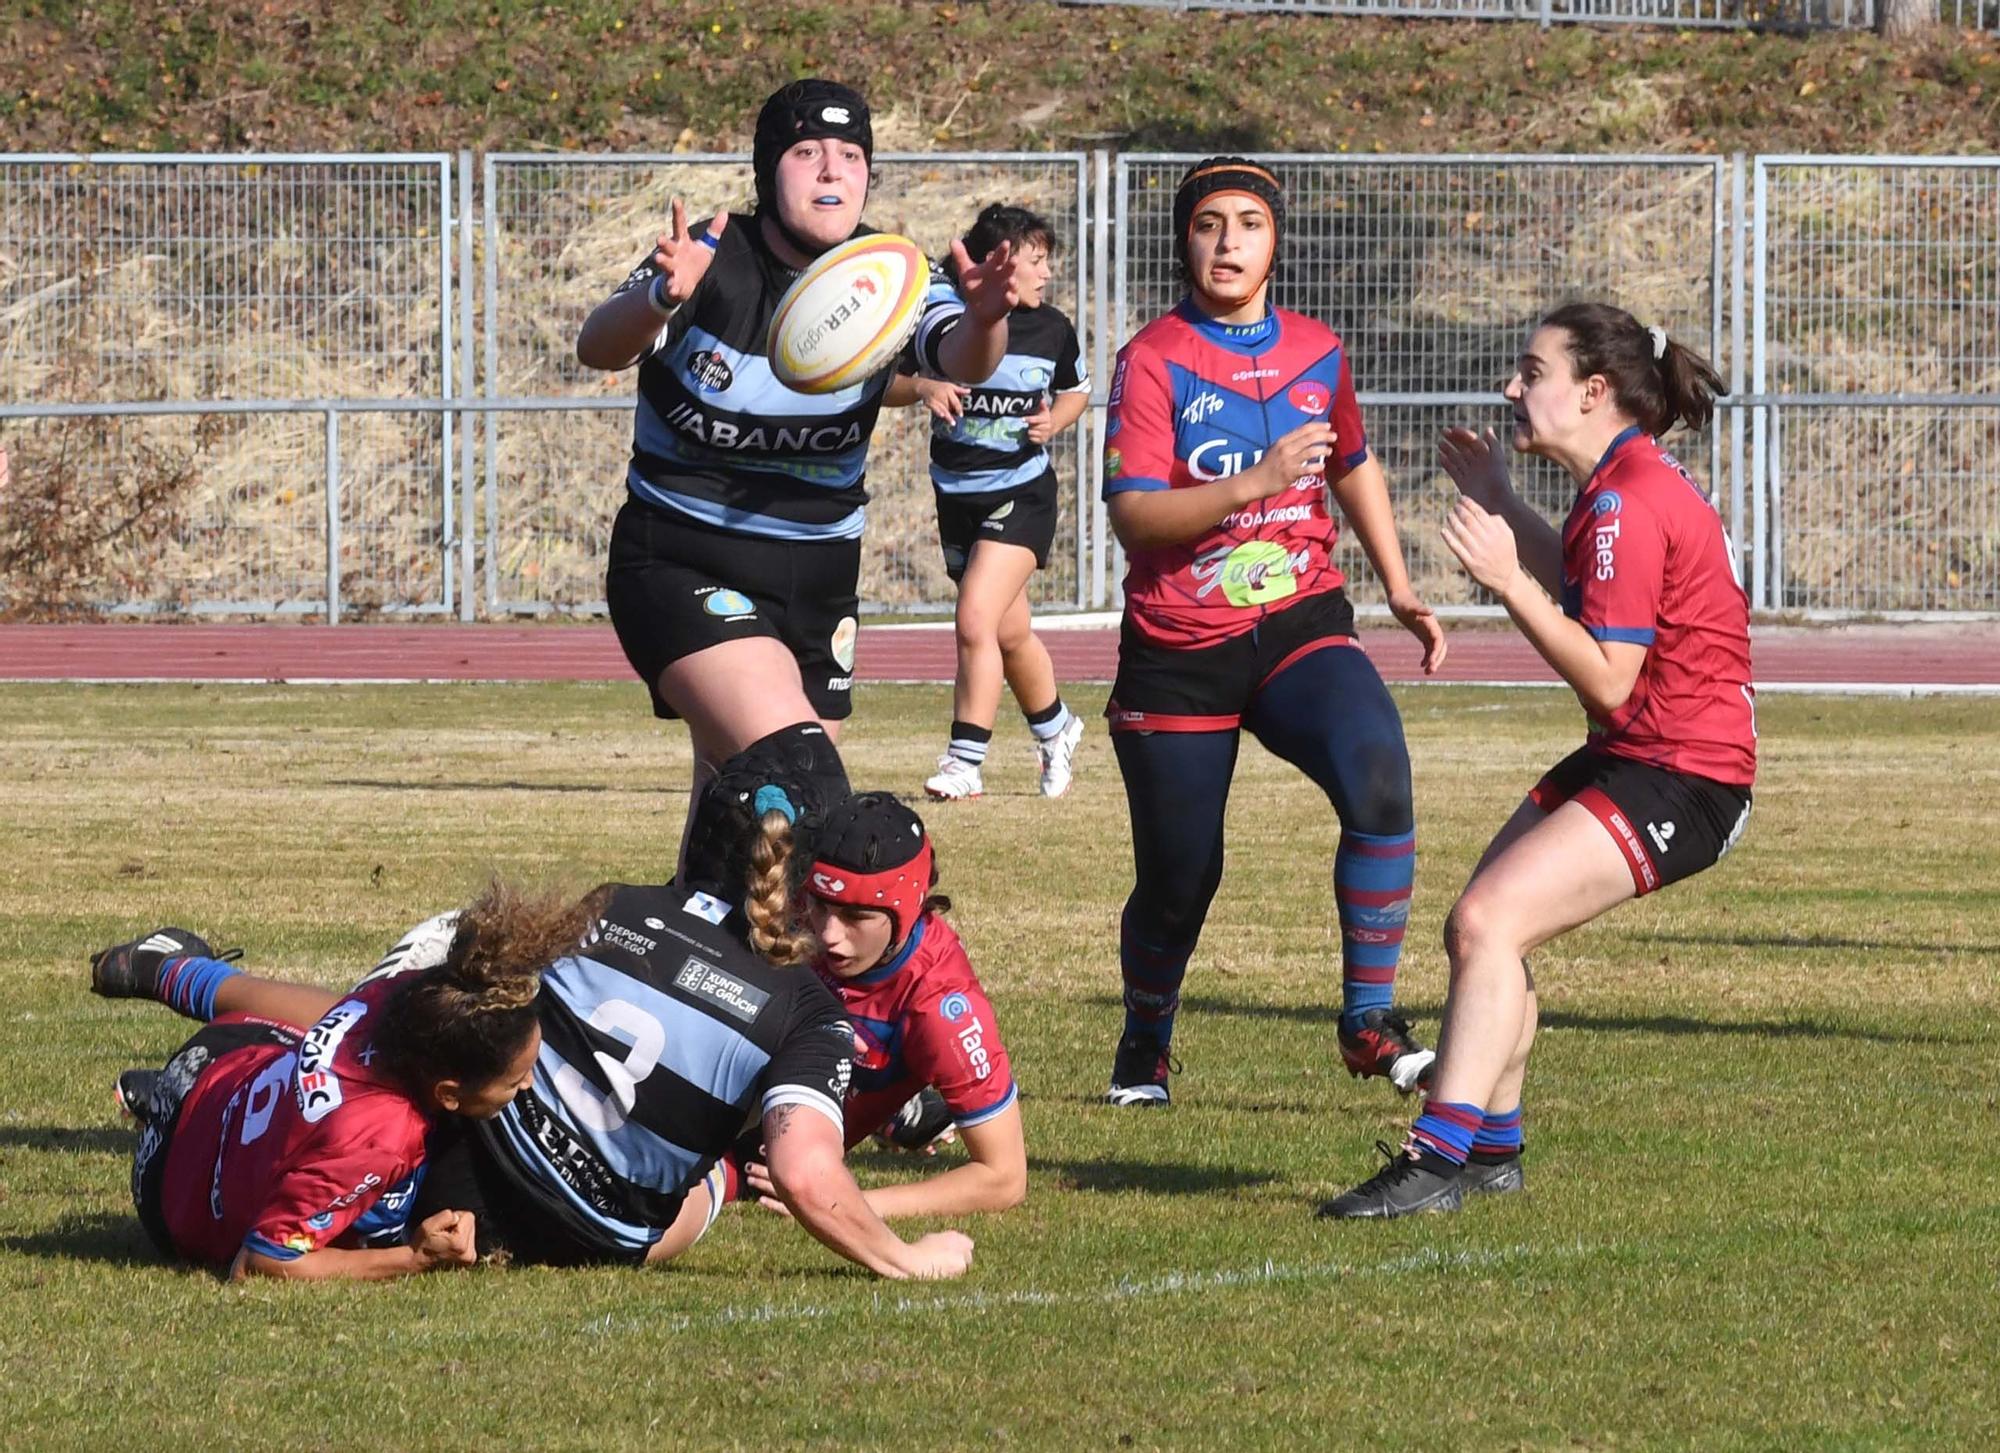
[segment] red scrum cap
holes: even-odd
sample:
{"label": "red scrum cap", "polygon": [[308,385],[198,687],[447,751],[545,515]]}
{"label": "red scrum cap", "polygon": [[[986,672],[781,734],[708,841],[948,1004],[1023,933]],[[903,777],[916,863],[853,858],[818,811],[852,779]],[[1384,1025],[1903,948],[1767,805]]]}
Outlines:
{"label": "red scrum cap", "polygon": [[895,796],[885,792],[866,792],[852,795],[829,812],[818,835],[813,864],[806,883],[807,891],[826,903],[888,912],[893,924],[892,945],[903,943],[913,930],[936,876],[932,844],[919,817]]}

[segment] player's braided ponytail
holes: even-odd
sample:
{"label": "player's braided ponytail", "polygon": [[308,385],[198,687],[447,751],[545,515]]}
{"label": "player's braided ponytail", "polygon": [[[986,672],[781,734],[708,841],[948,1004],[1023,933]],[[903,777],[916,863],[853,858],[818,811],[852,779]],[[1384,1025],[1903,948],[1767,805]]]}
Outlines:
{"label": "player's braided ponytail", "polygon": [[793,881],[793,856],[796,845],[792,822],[781,811],[765,811],[751,846],[744,909],[749,926],[748,939],[750,946],[770,963],[788,967],[808,962],[818,949],[815,939],[800,919]]}
{"label": "player's braided ponytail", "polygon": [[1625,310],[1603,303],[1570,303],[1543,317],[1541,326],[1562,328],[1569,336],[1568,350],[1574,376],[1580,379],[1599,374],[1608,381],[1619,404],[1649,435],[1662,436],[1679,422],[1696,431],[1705,427],[1713,413],[1715,398],[1725,391],[1722,378],[1704,357],[1669,337],[1663,329],[1646,327]]}
{"label": "player's braided ponytail", "polygon": [[536,1024],[541,974],[551,963],[575,949],[602,906],[602,890],[580,901],[559,892],[528,893],[496,879],[460,916],[444,963],[408,977],[385,1006],[375,1045],[390,1070],[412,1080],[455,1079],[468,1088],[484,1086],[499,1077],[522,1050]]}

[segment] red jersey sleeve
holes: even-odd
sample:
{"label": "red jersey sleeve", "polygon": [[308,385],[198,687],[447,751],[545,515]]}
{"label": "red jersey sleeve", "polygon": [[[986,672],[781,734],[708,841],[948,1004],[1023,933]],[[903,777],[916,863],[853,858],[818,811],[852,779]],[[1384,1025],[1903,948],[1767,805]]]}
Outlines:
{"label": "red jersey sleeve", "polygon": [[1157,353],[1135,340],[1119,352],[1108,399],[1105,431],[1103,495],[1107,500],[1121,492],[1169,489],[1174,466],[1173,389],[1166,367]]}
{"label": "red jersey sleeve", "polygon": [[1017,1090],[990,1002],[971,975],[968,964],[964,985],[919,1002],[905,1033],[904,1056],[919,1083],[928,1083],[936,1088],[962,1130],[994,1118],[1016,1102]]}
{"label": "red jersey sleeve", "polygon": [[407,1178],[421,1158],[421,1149],[410,1155],[391,1148],[396,1136],[355,1138],[350,1131],[333,1144],[326,1135],[310,1136],[268,1190],[243,1239],[246,1249],[277,1260],[291,1260],[333,1244],[385,1193]]}
{"label": "red jersey sleeve", "polygon": [[1579,586],[1577,619],[1596,640],[1651,646],[1655,639],[1665,579],[1666,545],[1664,522],[1652,506],[1635,496],[1608,487],[1593,494],[1588,504],[1589,514],[1575,542],[1569,567]]}
{"label": "red jersey sleeve", "polygon": [[1329,417],[1337,435],[1326,473],[1330,485],[1366,461],[1370,451],[1353,383],[1351,366],[1346,351],[1342,347],[1338,377]]}

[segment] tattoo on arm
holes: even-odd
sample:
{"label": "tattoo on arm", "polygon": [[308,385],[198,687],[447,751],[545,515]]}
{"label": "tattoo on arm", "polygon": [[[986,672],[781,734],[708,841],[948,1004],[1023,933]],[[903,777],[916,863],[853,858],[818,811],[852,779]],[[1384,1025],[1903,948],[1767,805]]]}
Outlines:
{"label": "tattoo on arm", "polygon": [[765,1118],[765,1134],[767,1142],[776,1140],[784,1135],[790,1127],[793,1119],[800,1106],[788,1104],[773,1109]]}

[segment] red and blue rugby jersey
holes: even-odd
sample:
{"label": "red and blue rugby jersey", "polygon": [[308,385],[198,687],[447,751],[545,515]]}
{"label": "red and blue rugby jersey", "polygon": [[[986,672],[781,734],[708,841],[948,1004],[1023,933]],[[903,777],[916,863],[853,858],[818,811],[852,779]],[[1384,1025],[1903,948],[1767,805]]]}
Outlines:
{"label": "red and blue rugby jersey", "polygon": [[1119,353],[1109,399],[1104,456],[1104,495],[1195,486],[1251,468],[1276,439],[1310,420],[1330,420],[1337,432],[1327,470],[1299,477],[1283,490],[1232,514],[1197,539],[1166,548],[1130,552],[1125,587],[1127,615],[1143,636],[1167,646],[1190,649],[1214,644],[1250,629],[1263,615],[1343,585],[1343,575],[1331,559],[1340,529],[1326,486],[1366,460],[1368,447],[1346,356],[1338,335],[1312,319],[1280,309],[1254,325],[1217,324],[1187,302],[1143,329]]}
{"label": "red and blue rugby jersey", "polygon": [[175,1248],[189,1259],[226,1267],[244,1248],[287,1261],[329,1245],[393,1244],[401,1240],[424,1154],[428,1121],[402,1088],[372,1067],[374,1032],[383,1004],[400,984],[394,978],[361,984],[291,1045],[260,1044],[226,1054],[204,1070],[184,1100],[173,1134],[162,1186],[162,1211]]}
{"label": "red and blue rugby jersey", "polygon": [[1591,747],[1609,754],[1734,785],[1750,786],[1755,776],[1755,734],[1747,603],[1722,524],[1709,499],[1671,454],[1635,426],[1616,438],[1578,496],[1563,526],[1563,610],[1599,640],[1644,645],[1647,654],[1629,700],[1611,719],[1591,722]]}
{"label": "red and blue rugby jersey", "polygon": [[935,914],[925,914],[905,947],[889,962],[865,974],[844,980],[822,970],[821,978],[838,997],[853,1027],[855,1046],[852,1081],[844,1104],[845,1140],[850,1147],[877,1130],[925,1085],[935,1086],[961,1130],[989,1121],[1017,1102],[1017,1090],[992,1009],[955,931]]}

